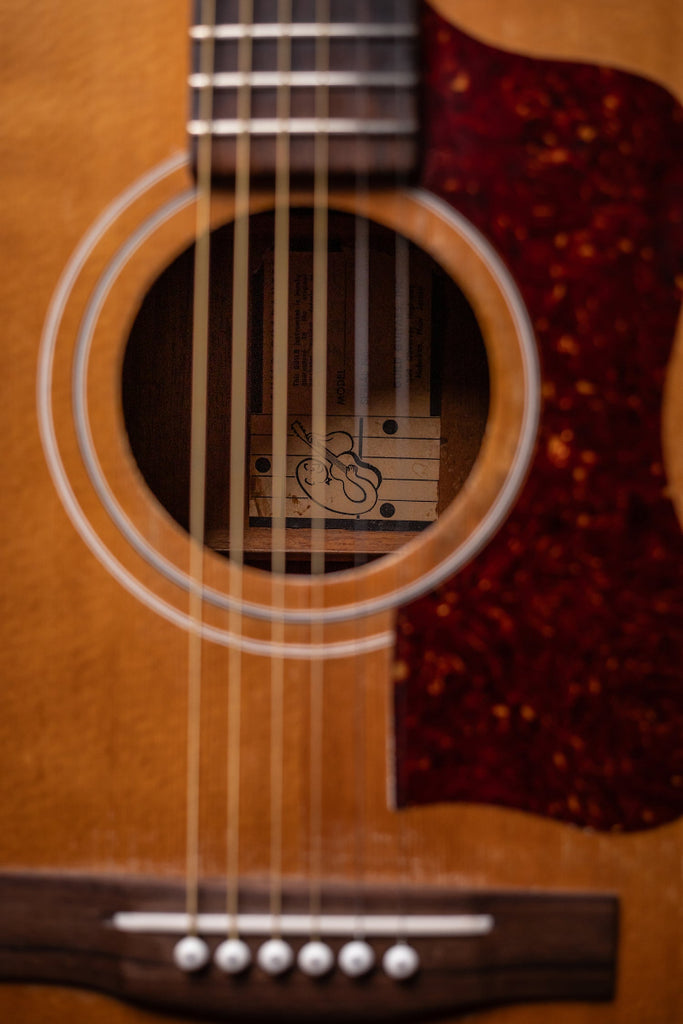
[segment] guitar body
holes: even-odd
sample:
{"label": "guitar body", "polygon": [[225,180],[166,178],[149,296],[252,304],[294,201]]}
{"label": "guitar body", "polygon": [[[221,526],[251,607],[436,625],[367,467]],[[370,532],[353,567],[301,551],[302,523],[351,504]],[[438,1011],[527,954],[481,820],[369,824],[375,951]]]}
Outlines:
{"label": "guitar body", "polygon": [[[381,596],[428,571],[472,533],[477,516],[494,504],[524,426],[523,349],[515,342],[517,328],[487,265],[421,196],[384,193],[367,197],[361,213],[404,232],[463,284],[492,344],[495,454],[483,449],[484,487],[470,489],[436,540],[418,538],[402,561],[382,560],[361,581],[346,573],[328,585],[327,604],[371,603],[368,616],[327,623],[321,635],[296,622],[286,624],[285,643],[305,649],[323,644],[339,653],[324,660],[321,845],[326,879],[337,882],[457,889],[611,893],[620,903],[616,993],[610,1001],[492,1006],[457,1018],[491,1024],[667,1024],[682,1019],[683,771],[681,766],[680,595],[675,589],[683,500],[683,334],[676,330],[675,258],[675,234],[653,231],[663,249],[650,252],[658,351],[639,358],[636,374],[647,394],[648,446],[635,459],[658,462],[652,544],[638,547],[638,573],[649,551],[662,567],[629,580],[627,548],[616,551],[604,589],[607,604],[631,587],[639,593],[625,635],[586,637],[589,622],[613,622],[599,610],[580,615],[572,648],[567,609],[580,604],[583,582],[565,594],[563,569],[542,591],[555,593],[564,664],[578,651],[570,672],[555,660],[542,669],[558,700],[542,697],[551,739],[523,730],[541,715],[531,668],[517,656],[503,664],[485,714],[461,703],[464,683],[453,683],[457,658],[476,666],[473,619],[444,620],[481,580],[477,551],[460,592],[457,574],[437,580],[441,588],[393,610]],[[187,632],[183,588],[143,559],[116,527],[83,465],[73,421],[72,370],[76,341],[94,289],[137,227],[193,186],[184,152],[188,13],[184,0],[123,0],[112,6],[10,0],[0,13],[5,89],[0,221],[6,250],[0,290],[6,354],[2,408],[4,479],[0,746],[3,781],[0,871],[143,877],[182,882],[186,867]],[[562,0],[551,10],[539,0],[440,0],[426,19],[426,44],[444,60],[463,51],[449,31],[464,32],[478,46],[534,59],[606,65],[643,78],[680,126],[681,111],[672,97],[683,98],[683,15],[674,0]],[[192,242],[192,213],[187,202],[143,240],[103,294],[86,388],[95,450],[126,516],[176,566],[186,560],[187,536],[148,491],[127,445],[119,399],[123,349],[143,297],[165,266]],[[435,144],[425,157],[422,185],[469,220],[496,246],[520,288],[541,347],[541,428],[523,477],[542,506],[535,521],[552,548],[551,512],[568,494],[551,490],[552,470],[566,469],[572,438],[553,431],[562,418],[583,417],[576,433],[591,430],[586,406],[560,408],[547,386],[558,371],[550,348],[564,335],[544,305],[558,281],[519,280],[542,239],[563,233],[532,223],[506,252],[487,205],[453,183],[464,170],[437,140],[445,115],[427,125]],[[240,873],[247,881],[268,878],[270,862],[268,622],[240,622],[243,651]],[[218,641],[204,643],[201,732],[200,875],[216,881],[226,873],[227,635],[236,625],[223,608],[211,608],[206,621]],[[282,877],[305,880],[311,863],[307,829],[310,799],[309,671],[313,655],[286,658]],[[91,991],[12,980],[0,985],[0,1016],[17,1024],[122,1024],[171,1019]],[[601,643],[629,679],[624,693],[609,687],[597,705],[581,704],[579,667]],[[608,437],[595,440],[605,483],[595,482],[595,516],[604,514],[603,495],[635,471]],[[509,645],[534,637],[529,610],[540,554],[529,551],[529,588],[497,608],[519,612]],[[482,555],[496,583],[496,553],[532,500],[520,479],[518,500]],[[45,318],[64,268],[73,269],[54,330],[53,365],[46,366]],[[131,201],[111,217],[77,267],[72,254],[91,226],[125,192]],[[589,261],[567,281],[583,296],[614,270]],[[596,360],[595,353],[572,365],[571,337],[565,343],[568,375],[583,382],[578,398],[593,396],[582,372]],[[228,585],[226,563],[213,553],[206,558],[206,583],[222,593]],[[651,710],[652,734],[619,751],[633,721]],[[248,600],[267,603],[270,583],[257,571],[245,578]],[[294,609],[306,602],[306,585],[290,579],[284,603]],[[595,544],[622,530],[629,509],[618,507]],[[508,411],[495,412],[503,378],[519,390]],[[166,161],[168,170],[133,195],[130,187]],[[216,224],[232,220],[228,194],[216,203]],[[463,710],[473,731],[458,737],[450,720]],[[444,104],[437,68],[431,66],[426,87]],[[468,87],[460,66],[451,80],[459,104]],[[477,777],[472,734],[489,760]],[[50,415],[35,387],[49,375]],[[354,211],[354,197],[339,193],[337,208]],[[391,634],[398,622],[398,648],[374,639]],[[514,663],[516,675],[506,690],[505,665]],[[530,755],[526,773],[509,768]]]}

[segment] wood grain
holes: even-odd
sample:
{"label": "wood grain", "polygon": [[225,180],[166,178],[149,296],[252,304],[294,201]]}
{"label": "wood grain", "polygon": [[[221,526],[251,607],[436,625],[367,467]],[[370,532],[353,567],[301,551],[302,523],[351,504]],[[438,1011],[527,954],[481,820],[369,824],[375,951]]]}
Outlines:
{"label": "wood grain", "polygon": [[[178,881],[184,871],[186,636],[127,594],[88,552],[65,515],[45,466],[34,409],[38,342],[50,296],[73,248],[102,209],[143,173],[184,146],[187,5],[179,0],[121,0],[115,5],[6,0],[0,11],[3,130],[0,134],[3,344],[1,420],[3,471],[1,558],[3,566],[0,745],[4,788],[0,834],[2,869],[148,875]],[[328,878],[391,885],[440,885],[450,888],[614,891],[622,907],[617,995],[612,1003],[497,1008],[460,1019],[492,1024],[667,1024],[683,1018],[680,865],[683,825],[630,836],[595,835],[514,812],[467,806],[438,806],[393,813],[387,804],[386,754],[390,655],[382,651],[328,662],[325,670],[323,851]],[[482,38],[532,52],[614,62],[649,74],[683,95],[683,14],[675,0],[561,0],[551,8],[537,0],[440,0],[439,9]],[[265,658],[245,654],[242,872],[247,879],[265,875],[269,866],[268,792],[264,780],[268,755],[268,668]],[[205,878],[224,874],[225,792],[226,653],[222,648],[206,644],[202,730],[201,870]],[[286,779],[284,871],[299,880],[308,872],[308,667],[291,660],[286,677]],[[25,985],[0,988],[2,1017],[17,1024],[141,1024],[160,1018],[89,993]],[[102,399],[100,428],[105,436],[121,420],[111,404],[125,327],[162,259],[178,249],[182,229],[139,256],[105,325],[108,349],[93,396]],[[181,563],[184,537],[148,497],[120,437],[111,439],[111,462],[139,524]],[[679,341],[669,377],[665,429],[669,476],[683,513],[683,339]],[[118,553],[169,600],[181,600],[173,583],[159,582],[116,536],[76,463],[73,438],[64,437],[73,456],[72,470],[87,511]],[[58,367],[57,391],[67,409],[70,383],[67,366]],[[83,295],[107,259],[101,252],[87,269]],[[169,196],[191,182],[181,171],[164,187]],[[395,198],[378,197],[371,210],[380,221]],[[339,626],[330,638],[357,638],[359,627]],[[359,629],[371,633],[390,627],[390,615]],[[353,696],[361,698],[366,726],[359,730]],[[287,598],[294,607],[302,601],[301,588],[291,584]],[[208,577],[219,582],[223,569],[211,560]],[[369,591],[388,584],[370,573]],[[296,626],[291,636],[306,640],[306,630]],[[64,332],[78,326],[75,312]],[[254,577],[255,595],[266,585]]]}
{"label": "wood grain", "polygon": [[[125,933],[112,926],[112,917],[124,907],[173,913],[182,902],[182,886],[139,879],[119,879],[8,875],[0,883],[5,914],[0,949],[0,978],[70,984],[99,990],[125,1000],[173,1013],[194,1011],[207,1019],[224,1019],[226,999],[239,1019],[317,1020],[322,1012],[329,1020],[379,1020],[454,1014],[458,1009],[514,1000],[581,998],[604,1000],[613,996],[617,922],[617,900],[608,896],[479,893],[467,894],[435,889],[402,890],[345,886],[324,887],[325,911],[353,919],[360,902],[366,914],[392,915],[399,903],[404,914],[491,914],[496,926],[488,936],[439,938],[426,936],[413,941],[421,961],[419,974],[407,984],[397,984],[377,969],[362,981],[349,979],[338,971],[316,982],[295,969],[280,978],[270,978],[255,966],[244,976],[228,978],[211,965],[196,978],[178,971],[172,963],[174,935]],[[268,885],[243,887],[243,913],[265,913],[269,904]],[[284,890],[286,913],[306,914],[310,900],[306,884]],[[201,913],[222,913],[225,905],[223,886],[202,885]],[[395,938],[390,933],[372,940],[377,963]],[[254,961],[264,935],[249,940]],[[344,940],[331,936],[329,941],[336,953]],[[292,941],[297,950],[304,942],[297,938]],[[212,951],[221,939],[211,939]]]}

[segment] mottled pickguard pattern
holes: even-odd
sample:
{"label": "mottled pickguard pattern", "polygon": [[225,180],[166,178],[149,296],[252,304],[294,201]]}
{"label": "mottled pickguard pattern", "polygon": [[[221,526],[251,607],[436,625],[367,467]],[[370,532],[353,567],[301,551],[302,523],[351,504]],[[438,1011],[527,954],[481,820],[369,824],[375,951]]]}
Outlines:
{"label": "mottled pickguard pattern", "polygon": [[668,496],[660,441],[662,391],[683,289],[683,110],[664,89],[634,75],[591,66],[521,57],[480,44],[427,11],[425,18],[426,75],[424,185],[465,214],[497,247],[518,283],[535,328],[544,378],[542,421],[532,470],[511,517],[482,554],[442,588],[400,611],[396,674],[397,791],[400,806],[448,800],[483,802],[514,807],[597,829],[640,830],[683,815],[683,604],[680,585],[681,531]]}

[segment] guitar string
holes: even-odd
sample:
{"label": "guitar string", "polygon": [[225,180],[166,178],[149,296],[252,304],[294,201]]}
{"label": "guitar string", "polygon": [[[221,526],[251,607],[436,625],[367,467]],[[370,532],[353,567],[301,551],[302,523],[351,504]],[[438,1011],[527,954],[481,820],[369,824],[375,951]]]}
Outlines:
{"label": "guitar string", "polygon": [[[212,138],[208,131],[197,140],[197,181],[192,340],[189,525],[190,542],[189,591],[189,615],[191,626],[188,635],[186,844],[186,908],[189,924],[189,934],[197,934],[199,875],[200,751],[201,737],[202,642],[204,569],[206,451],[209,309],[210,237]],[[212,32],[200,44],[200,72],[211,75],[214,59]],[[212,118],[213,93],[210,87],[202,91],[199,98],[199,118],[208,124]],[[204,24],[213,25],[215,21],[215,0],[202,0],[201,15]]]}
{"label": "guitar string", "polygon": [[[355,939],[363,940],[365,932],[363,888],[366,872],[366,855],[365,830],[367,808],[366,793],[366,702],[367,696],[366,659],[357,659],[355,663],[354,680],[353,722],[354,824],[353,856]],[[354,412],[357,422],[361,416],[366,423],[369,412],[370,380],[369,347],[369,223],[366,217],[357,215],[354,220]],[[361,166],[364,156],[365,142],[358,138],[359,161],[355,182],[357,205],[360,209],[369,191],[368,173]],[[357,66],[364,70],[369,64],[369,50],[366,37],[360,33],[355,46]],[[359,120],[369,115],[369,95],[360,84],[356,91],[356,115]],[[358,548],[357,533],[364,528],[363,520],[357,520],[354,541],[354,563],[356,570],[368,559]],[[360,598],[360,583],[356,573],[355,588],[356,597]],[[368,5],[366,1],[362,12],[369,19]]]}
{"label": "guitar string", "polygon": [[[397,372],[395,414],[397,421],[410,429],[410,316],[409,303],[410,257],[408,240],[397,232],[395,238],[395,351]],[[397,847],[398,861],[398,876],[406,883],[408,878],[408,855],[405,813],[396,808],[398,839]],[[393,719],[395,732],[394,749],[400,749],[400,731],[403,727],[404,715],[395,705],[395,695],[392,695]],[[398,922],[396,940],[401,941],[402,924],[404,908],[399,894],[396,910]],[[400,558],[396,564],[396,588],[401,586],[404,569],[404,563]],[[397,188],[401,185],[398,179]]]}
{"label": "guitar string", "polygon": [[[190,511],[191,567],[190,615],[195,627],[190,634],[188,685],[188,760],[187,911],[196,932],[199,866],[199,731],[202,661],[201,654],[204,524],[204,496],[206,461],[206,401],[208,366],[208,313],[211,167],[211,135],[208,131],[198,143],[198,186],[193,327],[193,371]],[[231,467],[230,512],[231,592],[241,591],[241,567],[243,562],[244,454],[246,447],[246,356],[248,264],[249,136],[245,130],[237,138],[233,335],[233,399],[231,403]],[[322,132],[315,139],[314,230],[314,276],[312,436],[324,437],[326,433],[328,222],[328,139]],[[239,743],[241,653],[232,649],[230,660],[229,792],[228,909],[235,929],[238,897]],[[322,662],[314,661],[311,666],[310,692],[311,714],[311,911],[314,918],[320,914],[322,710]],[[274,815],[272,857],[274,876],[272,911],[281,913],[282,803],[283,665],[279,666],[272,704],[272,723],[275,730],[271,782]],[[397,364],[407,366],[407,311],[401,306],[407,294],[403,285],[407,278],[408,244],[399,236],[396,243],[396,328]],[[314,578],[324,573],[325,559],[324,519],[315,516],[311,528],[311,573]],[[201,46],[202,73],[211,74],[214,56],[211,33]],[[317,71],[329,67],[329,47],[323,35],[316,46]],[[328,111],[327,88],[316,88],[316,116],[325,119]],[[201,120],[210,121],[213,96],[210,88],[200,95]],[[238,96],[239,115],[245,122],[249,119],[250,93],[247,86]],[[215,19],[215,2],[202,0],[203,24],[212,24]],[[408,403],[403,383],[397,388],[396,415],[402,416]],[[240,49],[240,70],[245,72],[241,55],[247,53],[246,70],[251,64],[250,35]],[[317,0],[318,21],[329,21],[329,4]],[[249,0],[240,0],[240,21],[251,21]],[[274,531],[284,534],[284,516],[281,511]],[[231,631],[239,632],[240,623],[231,623]],[[274,550],[284,552],[284,544],[274,544]],[[320,587],[313,587],[313,595],[322,593]],[[322,628],[312,624],[312,634]],[[236,378],[244,384],[235,388]],[[281,212],[286,204],[276,203]]]}
{"label": "guitar string", "polygon": [[[234,636],[242,635],[243,617],[240,609],[243,592],[244,539],[246,496],[247,406],[247,366],[249,283],[249,232],[251,153],[250,132],[245,129],[238,134],[235,143],[235,202],[233,248],[233,297],[231,350],[229,533],[229,589],[234,602],[229,613],[229,630]],[[230,646],[228,660],[228,689],[227,764],[226,907],[228,918],[228,937],[238,937],[240,837],[241,737],[243,653],[237,646]],[[237,119],[247,125],[251,114],[252,99],[249,73],[253,62],[251,33],[245,32],[238,42],[238,64],[241,80],[237,93]],[[239,18],[242,25],[253,24],[253,0],[239,0]]]}
{"label": "guitar string", "polygon": [[[366,869],[366,766],[366,739],[367,659],[356,659],[354,677],[353,731],[354,817],[353,870],[355,882],[355,938],[364,938],[364,925],[365,907],[362,895]],[[354,251],[355,263],[354,301],[355,325],[354,355],[356,364],[354,388],[354,406],[356,417],[363,416],[365,421],[368,414],[367,379],[363,379],[362,366],[368,366],[368,342],[369,228],[367,220],[356,218]],[[354,564],[357,569],[365,563],[366,557],[359,549],[356,541],[354,555]],[[360,584],[356,575],[355,592],[359,592]]]}
{"label": "guitar string", "polygon": [[[290,139],[288,131],[280,131],[276,138],[273,312],[272,427],[271,584],[272,605],[275,609],[284,607],[287,547],[286,528],[288,377],[290,191]],[[282,875],[284,808],[284,710],[285,662],[282,656],[275,655],[271,660],[270,689],[270,731],[271,735],[270,780],[271,847],[270,854],[270,907],[273,923],[273,937],[279,937],[282,908]],[[290,112],[290,87],[287,75],[291,68],[291,43],[289,34],[282,33],[277,45],[278,85],[276,97],[278,119],[288,119]],[[279,647],[285,640],[284,617],[274,614],[271,628],[273,641]],[[291,0],[278,0],[278,19],[281,24],[291,23]]]}
{"label": "guitar string", "polygon": [[[396,377],[395,384],[395,415],[398,422],[410,430],[411,395],[410,390],[410,256],[408,239],[397,231],[394,236],[395,240],[395,369]],[[401,895],[408,880],[408,866],[409,862],[405,813],[396,808],[394,812],[397,818],[396,826],[398,835],[397,850],[397,874],[404,884],[399,891],[396,908],[397,920],[396,942],[402,941],[403,924],[405,909]],[[392,693],[393,720],[395,733],[394,740],[394,750],[400,749],[400,732],[403,728],[405,719],[401,709],[396,709],[395,694]],[[400,589],[403,580],[405,562],[400,557],[396,563],[395,580],[396,590]],[[395,179],[396,194],[405,184],[405,174],[398,163]],[[394,50],[396,71],[400,71],[400,44]],[[394,93],[397,110],[400,106],[400,93],[398,85]]]}
{"label": "guitar string", "polygon": [[[328,264],[329,139],[326,132],[320,131],[314,137],[313,303],[312,324],[312,367],[311,434],[323,444],[327,433]],[[309,734],[310,750],[309,791],[309,899],[313,940],[318,936],[322,903],[323,791],[324,659],[311,659],[309,675]],[[311,516],[311,548],[312,604],[317,608],[322,607],[325,566],[325,512]],[[322,32],[316,40],[315,59],[319,82],[315,90],[315,117],[322,122],[329,118],[329,90],[324,77],[330,66],[329,34]],[[316,23],[330,26],[330,0],[316,0]],[[321,620],[311,622],[310,633],[312,645],[323,646],[324,628]],[[324,481],[320,477],[313,489],[313,501],[319,508],[325,509]]]}

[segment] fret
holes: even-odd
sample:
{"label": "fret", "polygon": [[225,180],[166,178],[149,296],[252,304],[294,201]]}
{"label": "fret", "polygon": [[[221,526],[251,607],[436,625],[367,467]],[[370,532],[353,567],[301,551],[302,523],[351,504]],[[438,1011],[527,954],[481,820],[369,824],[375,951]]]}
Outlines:
{"label": "fret", "polygon": [[313,71],[303,71],[281,74],[275,71],[255,71],[247,75],[236,72],[218,72],[212,75],[194,73],[187,78],[191,89],[201,89],[210,87],[215,89],[238,88],[246,84],[254,88],[278,87],[282,85],[293,87],[316,87],[325,86],[330,88],[347,87],[402,88],[412,88],[418,84],[418,75],[411,71],[363,72],[345,71],[332,71],[324,73]]}
{"label": "fret", "polygon": [[292,118],[288,119],[266,118],[255,118],[246,120],[236,119],[220,119],[209,122],[196,119],[188,123],[188,132],[194,136],[201,136],[210,132],[215,136],[236,136],[245,131],[253,135],[275,135],[281,132],[285,132],[291,135],[313,135],[323,132],[333,135],[411,135],[417,131],[417,122],[413,120],[401,120],[356,118],[329,118],[325,119],[309,118]]}
{"label": "fret", "polygon": [[[216,26],[194,23],[189,31],[193,44],[193,67],[188,79],[191,99],[187,130],[191,139],[212,135],[212,165],[217,176],[232,177],[236,157],[235,140],[246,131],[252,135],[251,170],[254,177],[272,177],[275,165],[275,139],[283,131],[290,136],[290,171],[296,175],[312,173],[314,164],[313,136],[325,132],[329,139],[329,168],[331,177],[350,174],[381,175],[411,173],[417,161],[417,7],[413,0],[398,0],[394,5],[375,1],[333,0],[330,22],[313,22],[315,5],[307,0],[294,0],[291,22],[276,22],[277,4],[267,0],[255,2],[253,24],[241,24],[237,19],[237,4],[224,0],[218,6]],[[200,74],[199,55],[203,40],[214,40],[214,72]],[[238,64],[239,40],[251,40],[251,66],[247,74]],[[278,45],[282,38],[289,38],[291,63],[285,72],[278,68]],[[249,118],[242,119],[237,108],[238,93],[246,87],[251,92]],[[326,39],[330,56],[324,69],[317,67],[317,40]],[[286,120],[279,117],[278,93],[284,86],[288,90],[290,107]],[[200,114],[199,99],[211,91],[211,116]],[[319,119],[317,98],[321,89],[326,90],[326,118]]]}
{"label": "fret", "polygon": [[256,23],[252,25],[236,24],[219,24],[212,26],[197,24],[190,27],[190,38],[199,41],[211,38],[218,40],[237,40],[248,37],[255,39],[278,39],[283,37],[312,39],[321,38],[372,39],[390,39],[413,38],[417,37],[417,26],[413,23],[347,23],[332,22],[324,24],[316,23]]}

